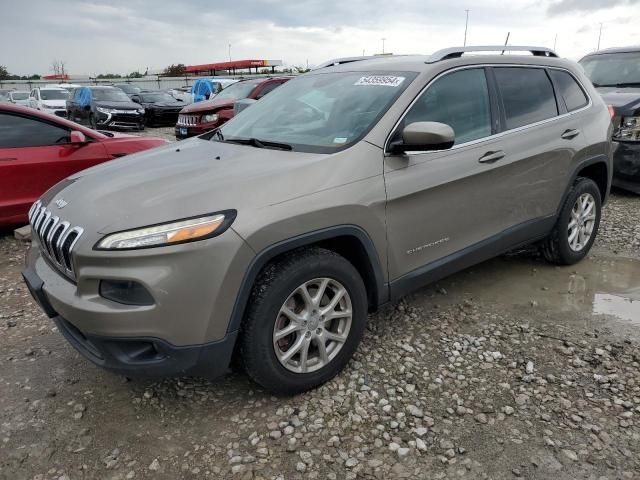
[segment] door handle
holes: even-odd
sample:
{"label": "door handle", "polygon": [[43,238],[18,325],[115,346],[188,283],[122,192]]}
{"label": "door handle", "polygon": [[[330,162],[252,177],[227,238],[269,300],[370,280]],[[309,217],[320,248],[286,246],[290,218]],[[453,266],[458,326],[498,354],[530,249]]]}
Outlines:
{"label": "door handle", "polygon": [[11,157],[6,157],[4,158],[0,158],[0,161],[13,161],[17,160],[17,158]]}
{"label": "door handle", "polygon": [[569,140],[574,138],[578,136],[580,133],[580,131],[576,129],[567,129],[561,134],[561,138]]}
{"label": "door handle", "polygon": [[506,156],[505,152],[501,150],[497,151],[490,151],[486,153],[481,157],[477,160],[481,163],[493,163],[500,160]]}

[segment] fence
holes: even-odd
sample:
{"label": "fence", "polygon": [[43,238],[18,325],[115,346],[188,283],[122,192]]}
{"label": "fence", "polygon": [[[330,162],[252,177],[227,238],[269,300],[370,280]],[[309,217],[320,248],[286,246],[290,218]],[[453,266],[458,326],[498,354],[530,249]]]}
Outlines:
{"label": "fence", "polygon": [[[101,79],[89,78],[74,80],[69,80],[63,83],[83,85],[109,85],[115,83],[125,83],[148,90],[161,90],[186,86],[190,86],[197,80],[201,78],[212,78],[210,77],[167,77],[154,75],[141,78],[123,78]],[[0,80],[0,89],[30,90],[37,86],[55,85],[62,82],[55,80]],[[226,78],[230,79],[251,78],[273,76],[266,74],[255,74],[251,75],[217,76],[214,78]]]}

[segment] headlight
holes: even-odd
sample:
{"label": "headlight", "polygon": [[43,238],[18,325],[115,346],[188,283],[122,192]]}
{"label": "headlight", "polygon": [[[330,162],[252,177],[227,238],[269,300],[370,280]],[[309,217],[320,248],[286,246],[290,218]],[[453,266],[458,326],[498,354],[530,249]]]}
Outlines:
{"label": "headlight", "polygon": [[113,113],[115,110],[116,109],[101,107],[96,107],[97,111],[107,114]]}
{"label": "headlight", "polygon": [[141,108],[137,109],[137,112],[141,114],[144,114],[145,113],[145,109],[144,108]]}
{"label": "headlight", "polygon": [[640,141],[640,117],[622,117],[620,125],[618,129],[614,133],[613,137],[615,140],[626,141]]}
{"label": "headlight", "polygon": [[202,116],[202,122],[204,123],[208,123],[217,122],[219,117],[218,116],[217,114],[207,114]]}
{"label": "headlight", "polygon": [[214,237],[224,232],[231,224],[236,216],[236,210],[229,210],[223,212],[157,225],[115,233],[108,235],[98,242],[94,248],[98,250],[125,250],[155,247],[182,243]]}

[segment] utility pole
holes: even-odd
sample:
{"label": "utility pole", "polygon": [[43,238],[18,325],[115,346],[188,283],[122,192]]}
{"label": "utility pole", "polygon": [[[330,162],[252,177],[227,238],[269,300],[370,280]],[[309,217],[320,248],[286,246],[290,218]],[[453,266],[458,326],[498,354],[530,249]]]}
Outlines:
{"label": "utility pole", "polygon": [[385,52],[385,42],[386,38],[382,37],[384,38],[381,38],[382,42],[382,54],[386,53]]}
{"label": "utility pole", "polygon": [[556,49],[558,34],[556,33],[555,35],[553,48],[554,52]]}
{"label": "utility pole", "polygon": [[598,35],[597,51],[599,51],[600,50],[601,38],[603,26],[603,23],[600,23],[599,36]]}
{"label": "utility pole", "polygon": [[469,14],[470,10],[468,9],[465,10],[466,14],[466,19],[465,26],[464,41],[463,46],[466,46],[467,40],[468,23],[469,19]]}
{"label": "utility pole", "polygon": [[229,42],[228,47],[228,54],[229,60],[231,63],[231,45]]}

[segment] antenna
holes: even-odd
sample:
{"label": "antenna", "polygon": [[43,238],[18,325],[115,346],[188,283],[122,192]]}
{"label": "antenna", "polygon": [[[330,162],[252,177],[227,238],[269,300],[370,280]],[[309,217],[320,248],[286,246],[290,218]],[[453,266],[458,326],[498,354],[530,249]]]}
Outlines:
{"label": "antenna", "polygon": [[[508,44],[508,43],[510,36],[510,32],[508,32],[506,37],[505,44],[505,48]],[[504,55],[505,50],[502,50],[501,55]]]}

